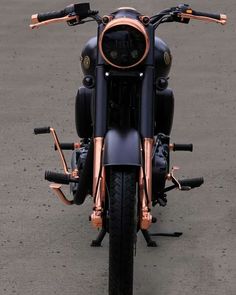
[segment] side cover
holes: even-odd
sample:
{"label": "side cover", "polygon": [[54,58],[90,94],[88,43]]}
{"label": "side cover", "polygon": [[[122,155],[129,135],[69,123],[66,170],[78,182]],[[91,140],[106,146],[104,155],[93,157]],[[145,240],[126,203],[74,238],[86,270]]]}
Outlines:
{"label": "side cover", "polygon": [[135,166],[141,166],[141,152],[140,148],[141,146],[139,133],[136,130],[132,129],[124,131],[116,130],[109,130],[106,135],[105,140],[103,158],[103,162],[104,166],[120,165]]}

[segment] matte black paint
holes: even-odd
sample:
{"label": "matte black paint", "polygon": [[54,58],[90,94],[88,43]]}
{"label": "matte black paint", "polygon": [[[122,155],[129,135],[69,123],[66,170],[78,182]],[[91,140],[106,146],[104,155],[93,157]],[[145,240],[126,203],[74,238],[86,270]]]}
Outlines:
{"label": "matte black paint", "polygon": [[141,166],[141,154],[140,147],[141,145],[139,133],[133,129],[124,131],[116,130],[112,129],[107,132],[105,139],[104,149],[103,162],[104,166],[122,165],[135,166]]}
{"label": "matte black paint", "polygon": [[76,96],[75,109],[75,122],[77,133],[80,138],[89,138],[92,136],[93,130],[92,116],[91,112],[92,102],[93,90],[85,88],[83,86],[79,88],[79,89]]}
{"label": "matte black paint", "polygon": [[144,73],[144,77],[142,85],[141,110],[140,108],[140,131],[142,138],[153,138],[154,134],[154,109],[153,105],[154,99],[154,67],[152,66],[147,66]]}
{"label": "matte black paint", "polygon": [[95,105],[94,116],[95,120],[94,129],[94,137],[104,137],[107,130],[107,83],[105,79],[105,71],[103,66],[97,66],[96,69],[96,84],[95,101]]}
{"label": "matte black paint", "polygon": [[174,110],[174,97],[173,92],[170,88],[164,89],[166,90],[156,92],[155,101],[155,134],[162,133],[166,135],[170,135],[172,127],[173,122]]}

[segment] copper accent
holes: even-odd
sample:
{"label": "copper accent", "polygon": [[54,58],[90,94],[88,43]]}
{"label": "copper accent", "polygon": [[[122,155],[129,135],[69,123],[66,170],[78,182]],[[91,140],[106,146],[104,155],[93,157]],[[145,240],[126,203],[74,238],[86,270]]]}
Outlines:
{"label": "copper accent", "polygon": [[222,20],[226,20],[227,22],[227,15],[223,14],[220,14],[221,21]]}
{"label": "copper accent", "polygon": [[131,7],[121,7],[117,9],[117,11],[122,10],[130,10],[137,11],[135,8]]}
{"label": "copper accent", "polygon": [[102,213],[103,215],[103,209],[105,198],[105,168],[103,167],[102,169],[101,176],[99,179],[98,187],[96,195],[94,199],[94,208],[91,218],[92,223],[95,228],[101,228],[103,224]]}
{"label": "copper accent", "polygon": [[34,24],[38,23],[38,14],[35,14],[31,16],[31,20],[32,24]]}
{"label": "copper accent", "polygon": [[93,192],[94,204],[94,208],[93,212],[91,216],[91,220],[94,227],[99,228],[103,227],[102,226],[102,215],[103,203],[105,195],[105,171],[104,166],[102,169],[101,166],[102,153],[103,145],[103,137],[95,137],[94,140],[94,159],[93,168],[94,166],[93,175]]}
{"label": "copper accent", "polygon": [[68,167],[66,162],[65,157],[61,148],[60,145],[56,132],[54,128],[50,128],[50,131],[54,139],[55,144],[57,148],[57,150],[59,153],[62,163],[64,171],[67,174],[69,174]]}
{"label": "copper accent", "polygon": [[174,172],[180,169],[178,166],[173,166],[171,172],[167,174],[167,180],[172,181],[178,188],[180,190],[182,189],[181,185],[178,180],[174,175]]}
{"label": "copper accent", "polygon": [[97,192],[95,198],[95,208],[102,208],[104,200],[105,200],[105,169],[104,167],[102,168],[101,177],[99,179],[98,187]]}
{"label": "copper accent", "polygon": [[151,204],[152,198],[152,156],[153,146],[154,140],[151,138],[144,138],[143,144],[144,146],[144,169],[145,173],[147,190],[149,206]]}
{"label": "copper accent", "polygon": [[171,180],[172,178],[172,174],[173,176],[174,172],[180,170],[180,167],[177,166],[173,166],[170,173],[167,174],[167,180]]}
{"label": "copper accent", "polygon": [[144,166],[140,170],[139,182],[140,200],[140,228],[143,229],[148,229],[150,226],[152,222],[152,216],[150,212],[151,203],[152,199],[152,156],[153,146],[154,140],[151,138],[145,138],[143,142],[144,162]]}
{"label": "copper accent", "polygon": [[61,18],[57,18],[41,22],[39,22],[35,23],[35,16],[34,14],[31,18],[32,20],[32,24],[30,26],[31,29],[34,29],[41,26],[46,25],[53,23],[67,22],[70,21],[74,20],[78,20],[78,16],[66,16]]}
{"label": "copper accent", "polygon": [[143,230],[146,230],[151,226],[152,222],[152,217],[151,213],[146,210],[145,211],[143,210],[142,212],[140,224],[140,228]]}
{"label": "copper accent", "polygon": [[78,149],[82,146],[81,145],[80,143],[74,143],[74,149]]}
{"label": "copper accent", "polygon": [[148,204],[147,199],[145,188],[145,181],[144,177],[143,168],[140,169],[139,184],[139,188],[140,206],[140,228],[143,229],[148,229],[150,226],[152,222],[152,218]]}
{"label": "copper accent", "polygon": [[100,209],[96,209],[96,211],[95,209],[91,215],[91,217],[92,225],[96,228],[102,228],[103,224],[102,217],[102,211]]}
{"label": "copper accent", "polygon": [[174,149],[174,144],[169,144],[169,150],[173,151]]}
{"label": "copper accent", "polygon": [[78,180],[79,176],[78,177],[79,170],[78,169],[74,169],[71,173],[71,175],[73,178],[77,178]]}
{"label": "copper accent", "polygon": [[[121,18],[119,18],[111,20],[106,26],[102,33],[101,33],[99,41],[99,49],[102,56],[105,61],[112,66],[122,69],[126,69],[134,67],[142,62],[146,57],[149,51],[150,46],[150,42],[148,34],[145,28],[142,23],[141,23],[137,20],[125,17]],[[130,66],[119,66],[109,61],[104,54],[102,48],[102,42],[104,34],[110,29],[117,26],[121,26],[119,25],[127,25],[133,27],[139,31],[144,35],[146,43],[146,48],[143,57],[136,63]]]}
{"label": "copper accent", "polygon": [[94,150],[93,171],[93,196],[95,199],[98,183],[101,166],[101,160],[103,144],[103,137],[95,137],[94,140]]}
{"label": "copper accent", "polygon": [[220,20],[209,17],[201,16],[194,15],[186,13],[181,13],[178,15],[182,18],[186,18],[199,20],[203,21],[212,22],[221,23],[219,24],[225,25],[227,21],[227,16],[223,14],[219,15],[221,16],[221,19]]}
{"label": "copper accent", "polygon": [[150,18],[151,17],[147,16],[142,15],[144,16],[139,16],[140,21],[146,26],[147,25],[150,23]]}
{"label": "copper accent", "polygon": [[56,183],[52,183],[52,185],[51,183],[49,187],[53,190],[53,191],[65,205],[73,205],[73,201],[67,199],[61,189],[61,185]]}
{"label": "copper accent", "polygon": [[103,166],[102,170],[101,175],[100,181],[101,179],[101,186],[100,188],[101,198],[102,206],[105,201],[106,187],[106,181],[105,183],[106,177],[105,173],[105,169]]}
{"label": "copper accent", "polygon": [[191,14],[193,13],[192,9],[188,9],[187,11],[186,9],[186,13]]}
{"label": "copper accent", "polygon": [[113,18],[113,16],[109,15],[105,15],[102,17],[102,21],[104,25],[107,25]]}

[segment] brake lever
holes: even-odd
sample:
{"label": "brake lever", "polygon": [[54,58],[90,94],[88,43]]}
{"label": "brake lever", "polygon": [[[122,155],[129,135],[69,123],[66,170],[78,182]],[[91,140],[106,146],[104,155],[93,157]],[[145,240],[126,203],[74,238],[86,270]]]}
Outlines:
{"label": "brake lever", "polygon": [[[77,17],[72,19],[68,21],[67,22],[68,26],[74,26],[78,25],[83,24],[86,22],[84,21],[79,20],[79,18]],[[72,15],[70,16],[77,16],[74,14]]]}
{"label": "brake lever", "polygon": [[173,15],[173,21],[181,23],[188,24],[190,22],[190,18],[182,17],[181,14],[182,16],[182,12],[178,11],[179,12],[175,12]]}
{"label": "brake lever", "polygon": [[173,18],[173,21],[187,24],[189,23],[190,19],[188,18],[181,17],[181,14],[187,13],[187,12],[190,8],[191,7],[187,4],[181,4],[176,7],[173,7],[172,10],[171,14]]}
{"label": "brake lever", "polygon": [[30,24],[30,28],[33,29],[46,25],[48,25],[54,23],[68,22],[71,21],[75,20],[78,18],[75,16],[64,16],[66,17],[51,19],[46,21],[35,23]]}
{"label": "brake lever", "polygon": [[172,22],[177,22],[184,23],[188,24],[190,20],[191,19],[187,18],[180,17],[181,14],[187,12],[189,8],[189,5],[185,4],[182,4],[176,7],[172,7],[168,9],[164,10],[158,15],[154,16],[151,19],[151,21],[154,25],[155,30],[161,23]]}

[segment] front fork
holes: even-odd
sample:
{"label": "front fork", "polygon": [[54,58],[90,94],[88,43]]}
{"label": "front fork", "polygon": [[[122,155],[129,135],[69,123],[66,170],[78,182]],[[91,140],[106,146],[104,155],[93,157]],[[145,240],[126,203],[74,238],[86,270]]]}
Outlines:
{"label": "front fork", "polygon": [[103,148],[104,138],[102,137],[97,137],[95,138],[94,139],[94,152],[93,173],[93,187],[92,194],[93,192],[94,203],[93,212],[91,216],[91,220],[94,227],[98,228],[102,228],[103,226],[103,213],[104,209],[105,193],[105,169],[103,165],[102,164],[102,158]]}
{"label": "front fork", "polygon": [[[154,140],[150,138],[145,138],[142,145],[141,150],[143,157],[142,166],[140,167],[139,178],[139,202],[140,206],[139,210],[140,214],[140,229],[148,229],[152,222],[151,208],[152,194],[152,158],[153,144]],[[103,220],[105,197],[105,189],[106,185],[105,170],[104,166],[102,164],[102,156],[103,150],[104,138],[100,137],[96,137],[94,140],[94,161],[93,165],[94,169],[93,176],[93,193],[94,203],[93,212],[91,218],[92,223],[95,228],[103,228]]]}
{"label": "front fork", "polygon": [[143,141],[143,161],[141,169],[140,167],[139,186],[140,210],[140,228],[143,229],[148,229],[150,226],[152,222],[152,216],[150,212],[151,211],[152,191],[152,158],[153,144],[154,140],[150,138],[145,138]]}

